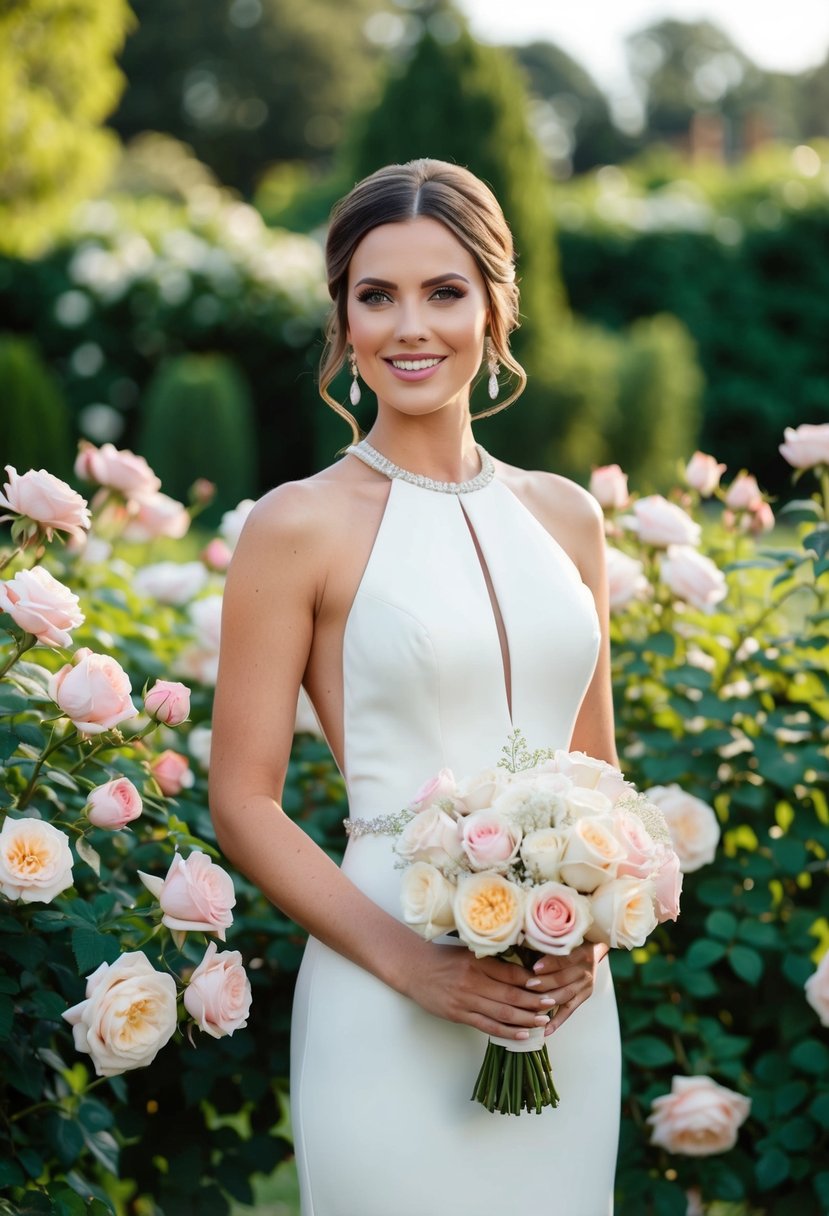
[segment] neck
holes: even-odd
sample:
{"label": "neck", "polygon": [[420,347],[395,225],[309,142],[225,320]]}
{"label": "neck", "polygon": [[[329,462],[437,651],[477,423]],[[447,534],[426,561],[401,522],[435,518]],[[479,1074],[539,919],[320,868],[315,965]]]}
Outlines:
{"label": "neck", "polygon": [[365,437],[373,447],[394,463],[407,470],[439,481],[461,483],[474,478],[480,470],[481,464],[467,409],[462,416],[434,418],[413,418],[397,415],[393,420],[380,415]]}

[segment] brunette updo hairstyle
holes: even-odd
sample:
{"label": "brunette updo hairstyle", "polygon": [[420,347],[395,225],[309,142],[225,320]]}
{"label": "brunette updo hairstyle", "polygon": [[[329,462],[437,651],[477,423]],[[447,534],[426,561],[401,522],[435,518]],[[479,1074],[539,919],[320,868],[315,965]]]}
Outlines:
{"label": "brunette updo hairstyle", "polygon": [[327,287],[334,303],[325,328],[326,343],[320,365],[319,390],[324,400],[351,426],[354,443],[360,439],[360,429],[354,416],[328,393],[328,386],[346,362],[348,273],[353,252],[366,234],[379,225],[428,216],[444,224],[475,259],[485,282],[490,312],[489,336],[499,361],[519,381],[511,396],[472,416],[477,419],[489,416],[509,406],[526,386],[526,373],[509,350],[509,335],[519,324],[519,293],[515,278],[513,237],[493,192],[466,168],[434,159],[417,159],[404,164],[386,166],[359,182],[333,209],[326,245]]}

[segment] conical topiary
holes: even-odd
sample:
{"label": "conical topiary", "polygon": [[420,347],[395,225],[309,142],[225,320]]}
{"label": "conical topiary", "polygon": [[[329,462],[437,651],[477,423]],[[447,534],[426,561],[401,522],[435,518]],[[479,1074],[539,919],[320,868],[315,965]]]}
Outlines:
{"label": "conical topiary", "polygon": [[41,358],[37,348],[29,339],[13,334],[0,334],[0,468],[10,463],[21,472],[30,468],[45,468],[57,476],[67,477],[71,468],[73,440],[68,410],[55,378]]}

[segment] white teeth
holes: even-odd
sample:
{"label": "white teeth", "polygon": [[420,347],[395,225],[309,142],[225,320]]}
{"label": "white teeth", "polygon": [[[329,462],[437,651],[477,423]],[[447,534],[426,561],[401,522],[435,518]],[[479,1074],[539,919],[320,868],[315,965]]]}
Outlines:
{"label": "white teeth", "polygon": [[431,359],[411,360],[391,360],[392,365],[399,370],[407,370],[412,371],[423,370],[438,365],[442,360],[438,358]]}

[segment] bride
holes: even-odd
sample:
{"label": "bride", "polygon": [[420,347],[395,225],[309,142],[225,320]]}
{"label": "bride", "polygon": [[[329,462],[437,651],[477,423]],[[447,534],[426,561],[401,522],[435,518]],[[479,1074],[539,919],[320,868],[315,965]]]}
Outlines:
{"label": "bride", "polygon": [[[526,380],[507,343],[519,319],[511,234],[489,188],[463,168],[432,159],[385,167],[360,183],[334,209],[327,244],[328,285],[334,302],[320,376],[322,396],[351,424],[354,442],[342,459],[306,480],[282,485],[264,496],[248,518],[226,582],[209,794],[219,843],[229,859],[310,936],[294,997],[291,1108],[304,1216],[502,1216],[505,1210],[542,1216],[602,1216],[611,1212],[619,1111],[619,1032],[605,946],[584,945],[567,957],[546,956],[533,973],[495,958],[476,959],[450,938],[426,943],[402,922],[392,839],[376,832],[353,830],[341,869],[280,809],[299,688],[304,684],[346,783],[351,819],[363,821],[401,810],[442,766],[460,778],[495,764],[511,730],[521,728],[530,745],[579,749],[616,765],[609,667],[603,527],[599,507],[582,488],[555,473],[523,471],[492,459],[474,440],[469,390],[483,369],[496,396],[502,367],[517,381],[517,390],[486,413],[512,402]],[[490,1113],[468,1100],[488,1034],[522,1040],[543,1024],[562,1105],[515,1118]],[[347,359],[352,375],[352,403],[369,387],[377,398],[377,415],[363,441],[352,416],[326,390]]]}

